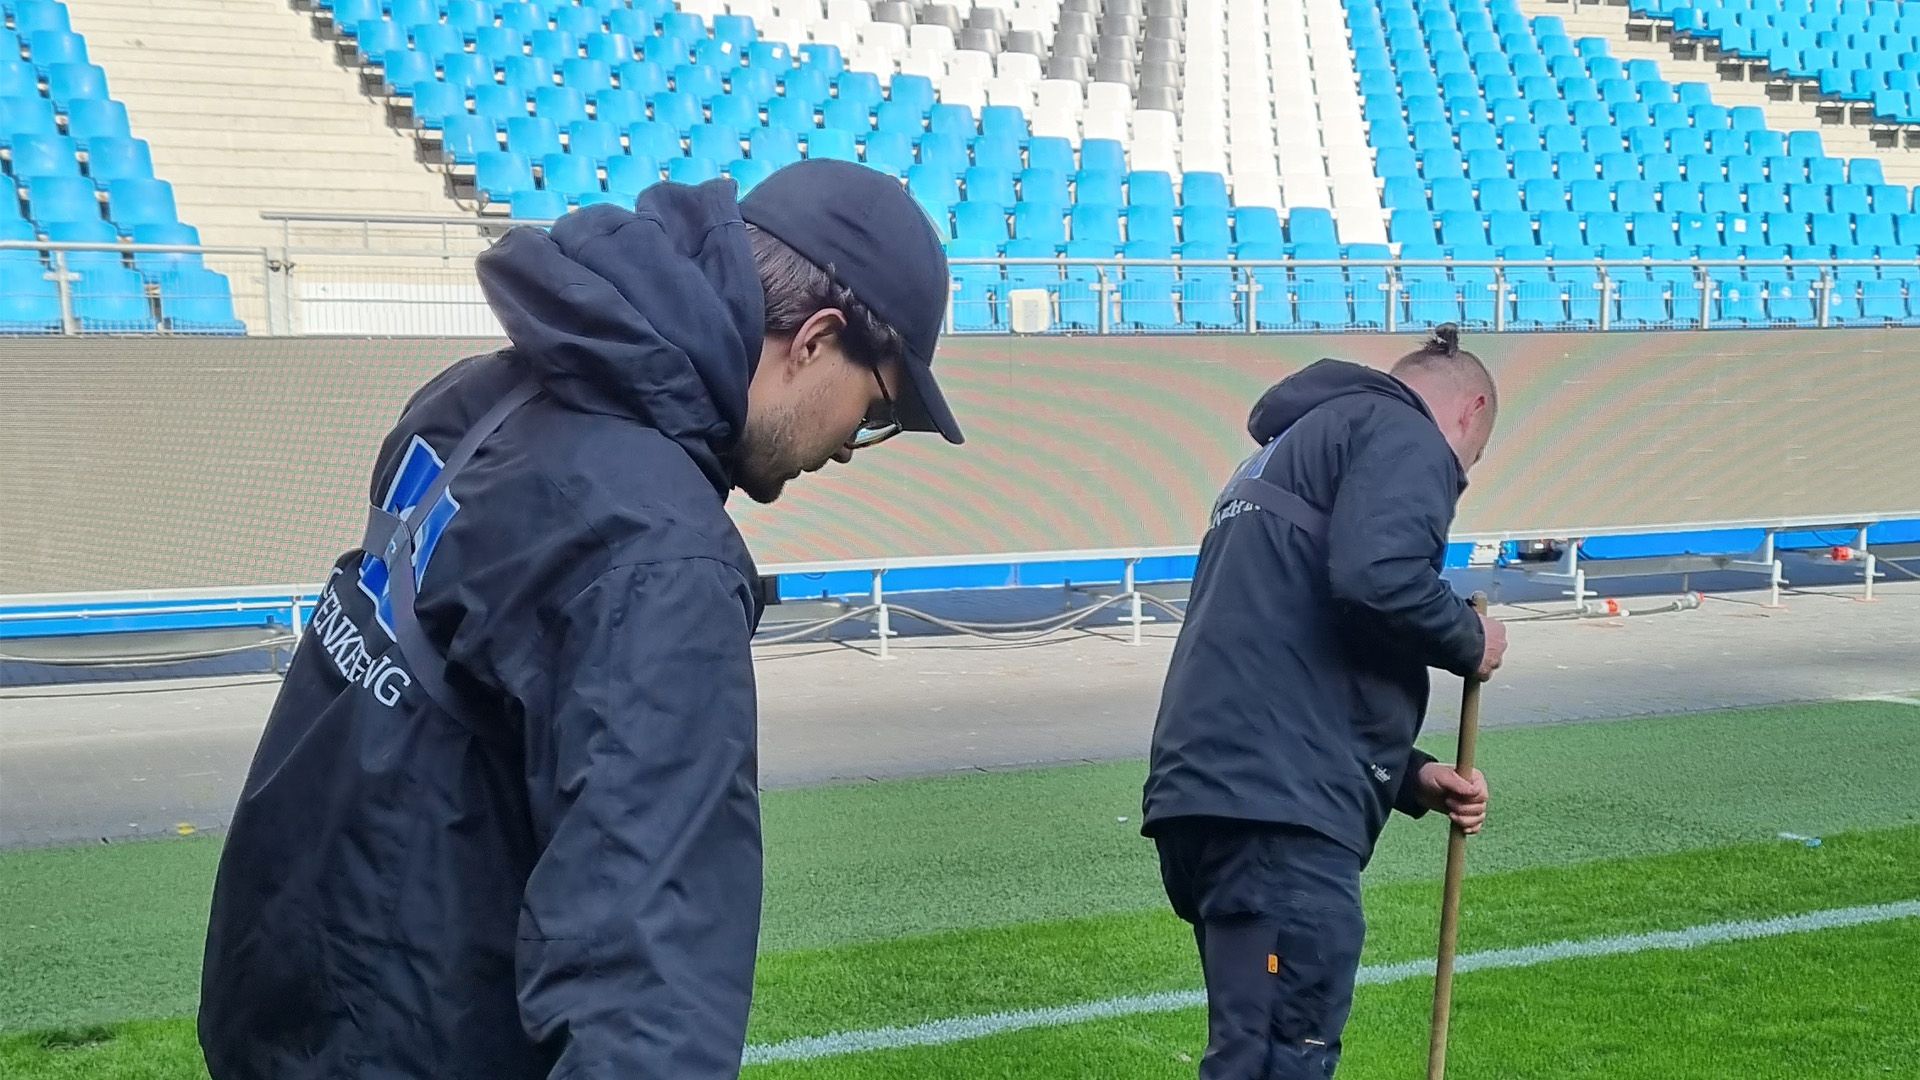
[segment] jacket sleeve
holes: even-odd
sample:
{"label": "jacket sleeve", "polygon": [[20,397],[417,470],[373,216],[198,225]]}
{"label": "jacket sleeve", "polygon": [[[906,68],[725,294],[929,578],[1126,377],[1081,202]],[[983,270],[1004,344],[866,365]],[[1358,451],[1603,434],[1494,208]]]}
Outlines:
{"label": "jacket sleeve", "polygon": [[1458,465],[1424,417],[1387,414],[1363,430],[1339,483],[1329,520],[1329,578],[1332,597],[1348,616],[1385,640],[1399,645],[1423,664],[1465,676],[1477,671],[1484,649],[1483,630],[1470,604],[1451,589],[1435,569],[1436,555],[1444,550],[1458,495]]}
{"label": "jacket sleeve", "polygon": [[1436,758],[1414,746],[1411,751],[1395,795],[1394,808],[1410,817],[1418,819],[1428,813],[1428,809],[1419,801],[1417,779],[1419,773],[1424,766],[1436,762]]}
{"label": "jacket sleeve", "polygon": [[529,708],[527,778],[537,857],[523,900],[515,955],[521,1019],[531,1037],[557,1057],[552,1080],[731,1080],[738,1072],[749,1010],[760,914],[762,864],[756,786],[755,693],[750,654],[749,594],[737,570],[719,561],[691,559],[609,570],[570,601],[553,630],[544,716]]}

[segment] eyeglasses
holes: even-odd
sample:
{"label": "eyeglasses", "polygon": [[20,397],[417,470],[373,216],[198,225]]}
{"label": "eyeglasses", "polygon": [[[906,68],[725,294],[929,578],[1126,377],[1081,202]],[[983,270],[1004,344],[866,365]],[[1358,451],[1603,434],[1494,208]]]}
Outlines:
{"label": "eyeglasses", "polygon": [[883,405],[878,415],[869,415],[844,445],[850,450],[860,450],[874,446],[900,433],[903,429],[897,418],[895,404],[878,368],[874,366],[873,372]]}

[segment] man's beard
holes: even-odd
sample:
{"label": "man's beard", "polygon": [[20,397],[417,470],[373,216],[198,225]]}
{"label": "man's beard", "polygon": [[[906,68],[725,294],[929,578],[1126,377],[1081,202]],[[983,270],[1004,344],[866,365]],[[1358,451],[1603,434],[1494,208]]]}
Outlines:
{"label": "man's beard", "polygon": [[795,437],[795,415],[788,409],[757,424],[751,417],[730,457],[731,469],[734,485],[754,501],[763,504],[772,504],[780,497],[786,484],[798,467],[793,460]]}

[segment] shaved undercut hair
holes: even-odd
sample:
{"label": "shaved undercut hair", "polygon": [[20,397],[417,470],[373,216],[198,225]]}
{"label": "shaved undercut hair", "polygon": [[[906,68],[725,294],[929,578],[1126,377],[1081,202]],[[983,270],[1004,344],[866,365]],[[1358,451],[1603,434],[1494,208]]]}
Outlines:
{"label": "shaved undercut hair", "polygon": [[1490,423],[1498,410],[1498,393],[1494,380],[1482,360],[1475,354],[1459,347],[1459,326],[1449,323],[1437,326],[1423,346],[1398,360],[1390,372],[1397,377],[1416,371],[1449,380],[1464,394],[1486,394],[1488,406],[1488,419]]}

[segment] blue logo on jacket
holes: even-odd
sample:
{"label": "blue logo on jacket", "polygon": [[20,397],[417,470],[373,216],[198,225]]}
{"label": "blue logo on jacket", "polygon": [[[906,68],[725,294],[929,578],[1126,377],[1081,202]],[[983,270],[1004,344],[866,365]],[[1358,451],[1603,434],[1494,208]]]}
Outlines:
{"label": "blue logo on jacket", "polygon": [[[444,463],[425,440],[414,435],[381,505],[382,509],[403,519],[411,527],[420,500],[441,472]],[[438,541],[460,506],[449,491],[445,492],[420,524],[415,533],[414,582],[417,593]],[[373,601],[377,620],[390,640],[394,637],[389,589],[390,571],[383,559],[369,551],[362,559],[359,584],[360,590]]]}

